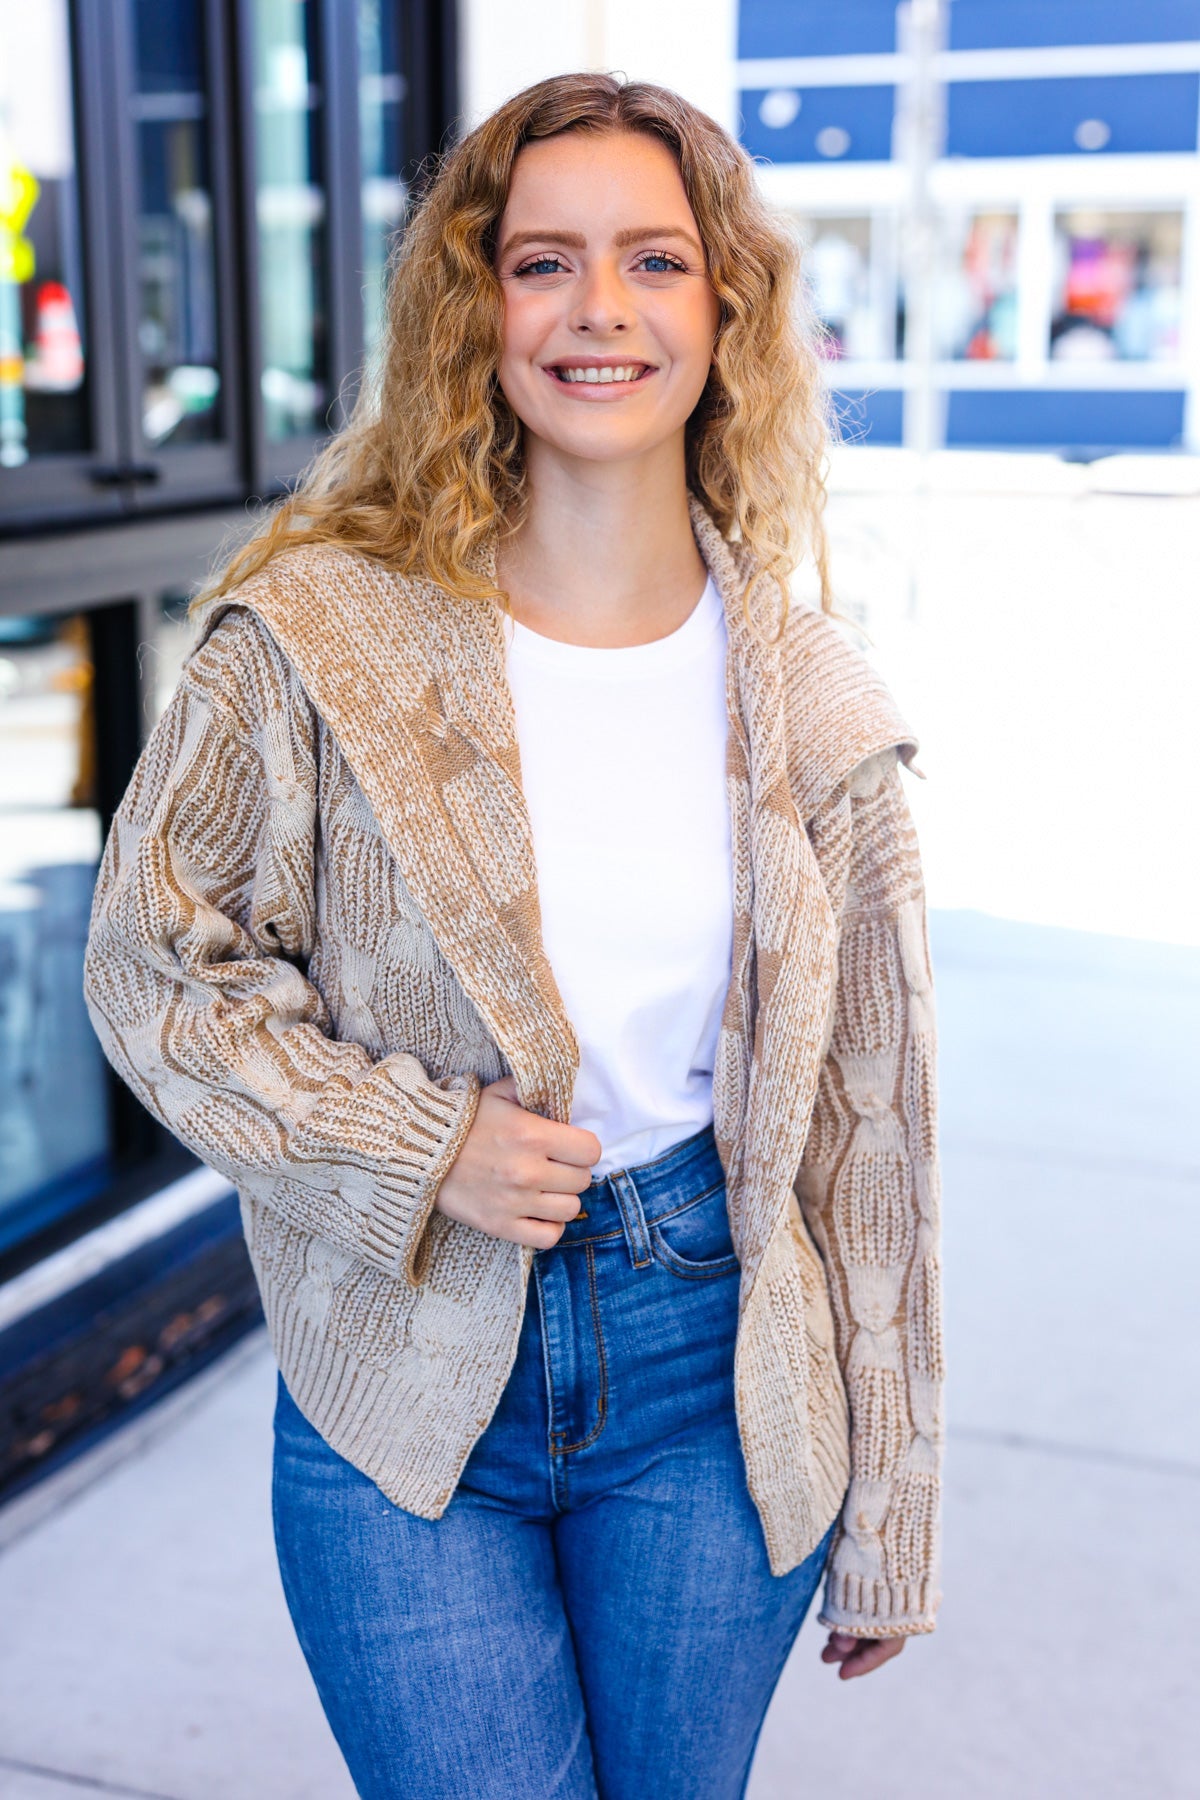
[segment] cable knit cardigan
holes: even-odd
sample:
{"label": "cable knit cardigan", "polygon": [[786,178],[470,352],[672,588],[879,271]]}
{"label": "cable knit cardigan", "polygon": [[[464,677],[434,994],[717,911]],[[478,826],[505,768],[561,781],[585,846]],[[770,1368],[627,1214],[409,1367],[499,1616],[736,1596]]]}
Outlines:
{"label": "cable knit cardigan", "polygon": [[[567,1121],[579,1051],[541,942],[534,858],[504,659],[501,610],[325,545],[289,550],[205,612],[179,687],[147,743],[107,840],[95,894],[83,982],[90,1015],[108,1057],[153,1115],[235,1185],[275,1354],[297,1404],[329,1443],[401,1507],[437,1519],[499,1399],[515,1357],[533,1252],[435,1212],[436,1191],[471,1126],[480,1085],[512,1072],[524,1107]],[[837,1517],[820,1622],[854,1635],[929,1633],[939,1602],[943,1379],[933,997],[921,865],[900,771],[918,747],[874,667],[820,611],[795,603],[783,641],[769,649],[745,625],[740,595],[753,563],[691,495],[692,531],[724,603],[729,633],[727,786],[732,828],[736,941],[714,1076],[715,1129],[741,1276],[734,1388],[746,1473],[775,1575],[796,1567]],[[494,536],[479,563],[494,572]]]}

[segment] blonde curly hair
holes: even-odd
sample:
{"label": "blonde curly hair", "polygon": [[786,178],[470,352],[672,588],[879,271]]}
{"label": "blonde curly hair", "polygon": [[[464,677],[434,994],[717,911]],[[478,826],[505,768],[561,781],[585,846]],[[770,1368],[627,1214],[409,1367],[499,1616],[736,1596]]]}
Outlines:
{"label": "blonde curly hair", "polygon": [[725,535],[749,547],[752,570],[742,602],[763,575],[778,584],[785,622],[790,578],[807,548],[817,565],[822,609],[833,612],[824,521],[826,450],[838,427],[820,372],[826,334],[811,305],[795,233],[760,198],[750,156],[716,121],[670,89],[601,73],[569,73],[535,83],[506,101],[448,151],[430,158],[389,266],[384,332],[377,374],[363,385],[348,420],[193,602],[193,609],[228,593],[282,551],[298,544],[329,543],[369,556],[400,572],[422,576],[466,598],[508,600],[481,573],[480,549],[491,530],[519,526],[528,499],[521,426],[497,382],[505,307],[494,264],[496,236],[518,154],[525,143],[570,131],[646,133],[672,149],[701,235],[720,314],[709,380],[686,426],[686,479]]}

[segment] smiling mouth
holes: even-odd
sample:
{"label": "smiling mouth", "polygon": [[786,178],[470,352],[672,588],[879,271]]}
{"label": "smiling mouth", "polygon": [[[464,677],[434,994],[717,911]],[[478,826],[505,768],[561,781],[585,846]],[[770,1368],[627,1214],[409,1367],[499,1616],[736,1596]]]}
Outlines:
{"label": "smiling mouth", "polygon": [[655,373],[654,366],[638,361],[608,365],[584,365],[564,364],[546,365],[547,373],[563,385],[609,386],[615,385],[629,387]]}

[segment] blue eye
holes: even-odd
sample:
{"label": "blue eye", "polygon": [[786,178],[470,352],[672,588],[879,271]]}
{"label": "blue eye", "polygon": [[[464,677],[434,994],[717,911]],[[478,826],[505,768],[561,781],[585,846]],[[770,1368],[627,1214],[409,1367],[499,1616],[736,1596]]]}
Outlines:
{"label": "blue eye", "polygon": [[[670,253],[660,252],[645,252],[639,262],[637,268],[653,273],[686,272],[686,265]],[[516,277],[528,275],[546,275],[562,272],[561,259],[552,253],[538,256],[513,271]]]}

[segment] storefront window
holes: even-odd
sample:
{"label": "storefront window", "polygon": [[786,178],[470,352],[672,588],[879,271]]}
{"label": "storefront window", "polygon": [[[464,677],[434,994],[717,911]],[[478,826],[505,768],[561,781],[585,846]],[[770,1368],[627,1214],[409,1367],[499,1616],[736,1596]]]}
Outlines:
{"label": "storefront window", "polygon": [[1182,222],[1180,212],[1120,212],[1077,209],[1058,213],[1055,223],[1055,295],[1049,347],[1050,359],[1058,361],[1176,361],[1180,354]]}
{"label": "storefront window", "polygon": [[219,435],[217,315],[202,8],[199,0],[178,0],[168,9],[157,0],[136,0],[134,119],[137,131],[139,188],[138,239],[140,294],[139,338],[143,361],[142,428],[149,446],[213,440]]}
{"label": "storefront window", "polygon": [[328,351],[326,257],[326,207],[320,149],[321,95],[314,0],[254,0],[255,103],[258,182],[257,200],[263,365],[261,376],[266,436],[272,444],[321,429],[328,400]]}
{"label": "storefront window", "polygon": [[810,216],[792,215],[802,246],[804,269],[815,309],[830,335],[827,344],[828,355],[839,360],[887,360],[895,354],[894,283],[890,242],[881,220],[867,216]]}
{"label": "storefront window", "polygon": [[82,995],[82,962],[101,839],[100,819],[94,804],[95,775],[92,668],[87,621],[78,613],[56,617],[0,617],[0,1250],[95,1196],[110,1178],[109,1134],[104,1059],[89,1023]]}
{"label": "storefront window", "polygon": [[140,648],[143,661],[145,703],[147,714],[144,725],[147,734],[165,710],[174,693],[194,638],[194,626],[188,621],[189,592],[177,589],[162,591],[157,598],[152,640]]}
{"label": "storefront window", "polygon": [[0,0],[0,468],[18,468],[32,457],[86,450],[90,444],[81,230],[73,113],[71,57],[67,0]]}
{"label": "storefront window", "polygon": [[377,351],[383,321],[382,304],[388,255],[403,218],[406,190],[399,173],[403,163],[402,120],[405,85],[399,62],[399,9],[387,0],[359,0],[360,118],[362,164],[363,269],[365,351],[369,363]]}
{"label": "storefront window", "polygon": [[1017,351],[1017,259],[1018,221],[1016,213],[977,213],[943,218],[946,254],[935,295],[935,326],[938,356],[949,360],[1012,361]]}

